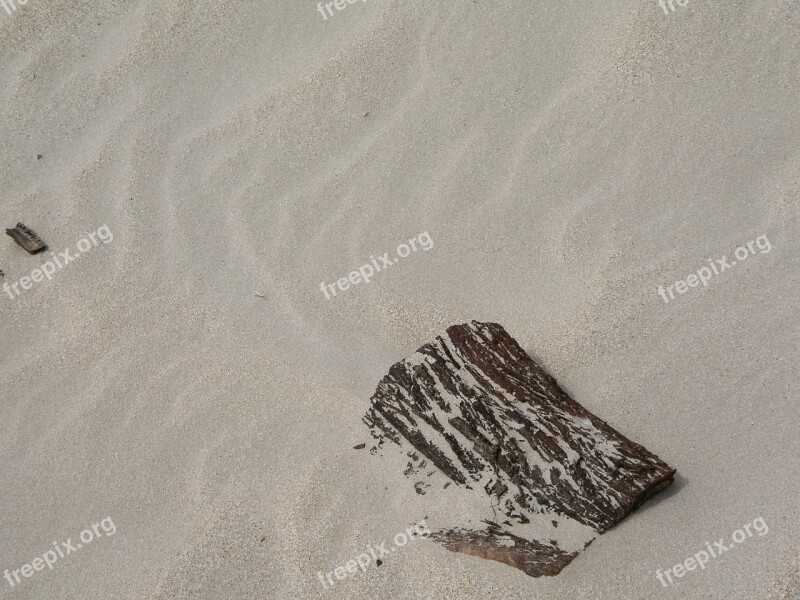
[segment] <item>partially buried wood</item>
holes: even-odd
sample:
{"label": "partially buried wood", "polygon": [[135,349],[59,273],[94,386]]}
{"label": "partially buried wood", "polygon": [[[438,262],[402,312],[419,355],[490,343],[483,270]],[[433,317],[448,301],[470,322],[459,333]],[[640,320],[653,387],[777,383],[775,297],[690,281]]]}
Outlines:
{"label": "partially buried wood", "polygon": [[24,249],[31,254],[35,254],[46,249],[47,245],[30,229],[21,223],[18,223],[16,227],[12,229],[6,229],[6,234],[10,236]]}
{"label": "partially buried wood", "polygon": [[669,487],[676,471],[641,445],[631,441],[569,397],[549,374],[539,367],[499,324],[474,322],[453,326],[433,342],[422,346],[413,356],[394,365],[379,384],[364,419],[377,443],[371,453],[378,454],[397,444],[411,459],[405,475],[416,478],[441,477],[454,484],[490,502],[496,517],[480,528],[456,526],[435,530],[431,538],[451,550],[506,563],[532,576],[556,575],[579,553],[573,549],[561,548],[554,539],[531,539],[515,534],[542,515],[564,521],[574,521],[599,534],[614,526],[649,498]]}

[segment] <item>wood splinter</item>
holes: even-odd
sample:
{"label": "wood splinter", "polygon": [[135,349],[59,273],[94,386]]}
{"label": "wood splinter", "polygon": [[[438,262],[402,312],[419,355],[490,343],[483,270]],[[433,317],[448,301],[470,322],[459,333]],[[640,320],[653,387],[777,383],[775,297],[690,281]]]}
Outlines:
{"label": "wood splinter", "polygon": [[6,229],[6,234],[13,238],[13,240],[30,254],[35,254],[47,249],[47,244],[42,241],[33,231],[21,223],[18,223],[14,229]]}

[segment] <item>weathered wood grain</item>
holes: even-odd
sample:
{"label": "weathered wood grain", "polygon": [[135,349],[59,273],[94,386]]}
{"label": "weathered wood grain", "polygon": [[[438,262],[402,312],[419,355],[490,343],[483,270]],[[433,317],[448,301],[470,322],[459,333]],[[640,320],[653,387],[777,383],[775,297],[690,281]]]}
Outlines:
{"label": "weathered wood grain", "polygon": [[22,223],[18,223],[14,229],[6,229],[6,234],[13,238],[16,242],[19,245],[29,253],[35,254],[44,250],[48,247],[32,230],[28,228]]}
{"label": "weathered wood grain", "polygon": [[470,531],[460,528],[437,531],[433,537],[449,549],[504,562],[533,575],[554,575],[576,556],[542,540],[525,540],[512,534],[512,525],[529,523],[531,515],[549,513],[566,516],[601,533],[609,529],[653,495],[669,487],[676,471],[645,448],[628,439],[569,397],[551,376],[538,366],[499,324],[474,322],[450,327],[444,335],[420,348],[413,356],[394,365],[379,384],[364,419],[377,442],[374,450],[380,452],[387,440],[408,450],[411,459],[407,475],[426,472],[418,466],[431,463],[456,485],[486,496],[498,514],[497,523],[487,523],[487,529]]}

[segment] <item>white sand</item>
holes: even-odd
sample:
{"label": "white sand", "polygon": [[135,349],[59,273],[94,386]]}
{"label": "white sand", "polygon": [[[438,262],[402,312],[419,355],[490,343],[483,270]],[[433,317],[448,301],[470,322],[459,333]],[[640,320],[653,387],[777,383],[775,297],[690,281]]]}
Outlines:
{"label": "white sand", "polygon": [[[312,0],[30,0],[9,17],[0,8],[0,212],[4,228],[23,220],[59,252],[106,223],[115,238],[13,300],[0,295],[0,569],[15,569],[109,515],[118,529],[12,588],[0,578],[0,598],[162,599],[319,598],[537,599],[576,598],[797,598],[799,544],[798,289],[800,166],[800,8],[795,0],[694,0],[667,16],[653,1],[459,2],[368,0],[323,21]],[[369,439],[361,419],[375,385],[392,364],[453,324],[471,319],[498,321],[587,408],[676,467],[681,477],[670,491],[594,543],[556,578],[533,579],[506,565],[451,553],[426,541],[417,542],[326,591],[316,578],[445,506],[432,495],[418,496],[400,469],[351,447]],[[319,288],[425,230],[436,246],[327,301]],[[666,305],[655,292],[764,233],[773,247]],[[771,528],[664,590],[654,572],[669,568],[761,515]],[[3,235],[0,267],[14,283],[47,258],[29,256]]]}

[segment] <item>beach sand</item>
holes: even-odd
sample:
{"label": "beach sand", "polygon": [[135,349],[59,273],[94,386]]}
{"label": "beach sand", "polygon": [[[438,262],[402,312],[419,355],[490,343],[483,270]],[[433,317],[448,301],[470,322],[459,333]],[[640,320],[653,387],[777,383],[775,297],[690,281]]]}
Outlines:
{"label": "beach sand", "polygon": [[[14,298],[0,294],[0,569],[14,570],[108,516],[117,528],[13,586],[0,578],[0,598],[162,599],[281,598],[513,599],[798,598],[800,419],[797,408],[800,160],[800,8],[795,0],[692,0],[667,14],[653,1],[358,2],[324,20],[313,1],[283,0],[30,0],[8,15],[0,8],[0,213],[7,228],[23,221],[60,253],[104,225],[114,236]],[[534,579],[509,566],[452,552],[420,539],[327,589],[318,578],[428,516],[469,508],[442,495],[418,495],[398,464],[352,448],[371,441],[362,419],[376,385],[392,365],[452,325],[474,319],[499,323],[583,406],[678,469],[674,486],[597,540],[557,577]],[[770,527],[664,589],[656,576],[760,516]],[[321,289],[425,231],[434,243],[328,300]],[[666,303],[658,292],[763,235],[771,245]],[[6,283],[18,282],[51,256],[29,256],[4,235],[0,255]]]}

